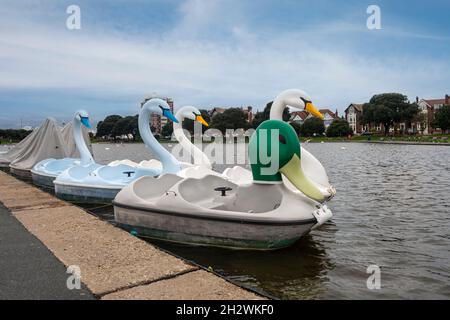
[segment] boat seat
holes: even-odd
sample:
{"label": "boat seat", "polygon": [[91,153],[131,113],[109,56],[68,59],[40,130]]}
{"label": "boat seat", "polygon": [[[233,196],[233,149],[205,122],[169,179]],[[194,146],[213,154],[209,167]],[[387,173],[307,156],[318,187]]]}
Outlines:
{"label": "boat seat", "polygon": [[80,181],[86,178],[95,168],[95,166],[76,166],[69,169],[68,170],[68,176],[72,179],[78,181]]}
{"label": "boat seat", "polygon": [[[188,178],[181,182],[178,187],[180,195],[187,201],[206,208],[214,208],[222,206],[226,200],[234,196],[238,186],[218,176],[212,175],[208,175],[202,179]],[[228,187],[233,190],[227,192],[227,197],[221,197],[221,193],[214,190],[219,187]]]}
{"label": "boat seat", "polygon": [[[236,193],[234,202],[229,206],[229,210],[250,213],[259,213],[268,212],[273,210],[279,207],[283,198],[283,195],[279,188],[275,185],[257,184],[254,184],[246,186],[240,186]],[[261,197],[261,194],[264,194],[264,197]]]}
{"label": "boat seat", "polygon": [[60,159],[60,160],[48,162],[45,169],[49,172],[61,172],[67,169],[68,167],[76,165],[76,159]]}
{"label": "boat seat", "polygon": [[100,168],[97,172],[98,177],[108,182],[121,184],[130,182],[142,176],[146,176],[148,175],[153,176],[158,174],[157,170],[149,169],[132,167],[127,165],[120,164],[116,166],[105,166]]}
{"label": "boat seat", "polygon": [[182,179],[182,178],[174,174],[165,174],[159,177],[146,176],[136,181],[133,186],[133,190],[136,196],[141,198],[145,200],[148,200],[152,198],[159,197],[172,187],[174,185]]}

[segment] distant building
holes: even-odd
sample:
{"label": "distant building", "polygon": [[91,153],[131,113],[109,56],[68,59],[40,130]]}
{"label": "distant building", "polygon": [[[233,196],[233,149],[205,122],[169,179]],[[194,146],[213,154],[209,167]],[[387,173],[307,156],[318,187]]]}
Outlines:
{"label": "distant building", "polygon": [[332,122],[337,118],[338,118],[338,113],[336,109],[336,113],[333,112],[329,109],[320,109],[319,112],[323,114],[324,118],[324,125],[326,129],[327,129]]}
{"label": "distant building", "polygon": [[295,112],[291,112],[289,122],[292,123],[292,122],[302,125],[306,119],[307,119],[310,114],[306,111],[293,111]]}
{"label": "distant building", "polygon": [[227,108],[223,107],[214,107],[214,108],[209,111],[209,112],[211,119],[216,115],[218,114],[222,114]]}
{"label": "distant building", "polygon": [[345,118],[351,128],[355,134],[359,134],[363,133],[362,117],[363,109],[363,104],[361,104],[351,103],[345,110]]}
{"label": "distant building", "polygon": [[[295,112],[291,112],[289,122],[293,122],[302,125],[306,119],[313,117],[309,112],[305,111],[293,111]],[[329,109],[320,109],[319,111],[323,114],[324,118],[324,122],[325,128],[329,128],[328,127],[338,116],[337,110],[336,113],[333,112]]]}
{"label": "distant building", "polygon": [[[154,134],[158,135],[161,134],[162,128],[165,124],[167,124],[168,120],[165,116],[155,115],[157,114],[153,114],[151,115],[150,124]],[[174,112],[174,103],[172,99],[171,98],[154,96],[149,96],[144,99],[144,101],[141,105],[145,102],[153,98],[159,98],[167,102],[169,106],[172,113]]]}
{"label": "distant building", "polygon": [[[435,113],[444,105],[450,105],[450,97],[447,93],[443,99],[419,99],[419,97],[416,97],[416,102],[420,108],[421,112],[425,117],[424,123],[412,123],[413,129],[419,132],[423,132],[423,134],[433,134],[435,130],[433,129],[431,125],[434,119]],[[423,128],[422,125],[426,125]]]}

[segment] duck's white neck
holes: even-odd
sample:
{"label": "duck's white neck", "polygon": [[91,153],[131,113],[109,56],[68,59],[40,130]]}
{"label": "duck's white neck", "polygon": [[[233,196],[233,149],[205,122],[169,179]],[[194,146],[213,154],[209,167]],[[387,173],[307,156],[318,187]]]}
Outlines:
{"label": "duck's white neck", "polygon": [[162,164],[163,169],[161,173],[176,173],[181,170],[181,166],[174,156],[167,151],[156,139],[151,131],[150,126],[150,121],[151,113],[148,109],[143,107],[140,112],[138,121],[139,131],[142,138],[147,148],[148,148],[158,157]]}
{"label": "duck's white neck", "polygon": [[86,147],[86,142],[84,139],[82,129],[82,125],[80,121],[76,119],[75,118],[73,124],[73,128],[74,132],[73,133],[77,149],[81,157],[81,165],[87,165],[94,162],[93,158],[87,146]]}
{"label": "duck's white neck", "polygon": [[194,164],[204,166],[210,169],[213,167],[208,157],[196,146],[192,143],[190,139],[187,138],[182,127],[182,125],[184,118],[180,113],[176,113],[176,117],[180,123],[173,123],[173,128],[175,137],[182,147],[184,151],[194,158]]}
{"label": "duck's white neck", "polygon": [[285,107],[286,109],[286,104],[284,103],[282,98],[278,97],[274,100],[270,112],[270,120],[283,120],[283,114]]}

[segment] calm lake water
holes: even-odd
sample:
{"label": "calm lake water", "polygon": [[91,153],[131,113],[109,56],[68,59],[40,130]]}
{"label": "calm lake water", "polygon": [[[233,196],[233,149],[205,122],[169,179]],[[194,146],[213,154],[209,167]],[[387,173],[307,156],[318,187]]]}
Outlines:
{"label": "calm lake water", "polygon": [[[303,145],[323,163],[338,193],[329,205],[334,214],[333,219],[319,229],[314,231],[290,248],[273,252],[261,252],[241,251],[170,244],[158,241],[153,243],[168,251],[207,267],[212,267],[215,271],[240,284],[252,287],[272,296],[283,299],[419,299],[450,299],[450,146],[387,145],[356,143],[324,143]],[[94,144],[94,155],[98,162],[107,163],[112,160],[127,159],[139,161],[153,157],[143,144]],[[381,267],[381,290],[367,290],[366,281],[370,275],[366,271],[369,264]],[[113,213],[111,208],[95,211],[100,217],[113,221]],[[217,170],[221,171],[227,166],[216,166]],[[8,148],[0,145],[0,152]],[[174,146],[165,144],[168,149]]]}
{"label": "calm lake water", "polygon": [[[326,143],[303,145],[324,164],[338,193],[329,205],[334,214],[334,219],[301,240],[294,247],[274,252],[257,252],[195,247],[157,242],[157,245],[180,256],[205,266],[210,266],[217,272],[239,283],[256,288],[275,297],[286,299],[370,299],[374,298],[391,299],[407,298],[450,299],[450,147],[439,146],[389,145],[354,143]],[[141,144],[117,145],[96,144],[94,148],[95,158],[104,163],[116,159],[129,159],[137,161],[151,158],[151,154]],[[366,282],[370,274],[366,273],[368,265],[378,265],[381,269],[381,290],[367,290]]]}

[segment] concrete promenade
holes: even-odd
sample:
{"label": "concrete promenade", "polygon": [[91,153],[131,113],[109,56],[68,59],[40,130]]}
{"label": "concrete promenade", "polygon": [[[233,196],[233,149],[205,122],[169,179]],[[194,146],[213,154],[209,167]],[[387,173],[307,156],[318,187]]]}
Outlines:
{"label": "concrete promenade", "polygon": [[[118,228],[93,216],[81,209],[14,178],[0,171],[0,201],[4,206],[0,206],[0,299],[16,298],[29,299],[208,299],[263,299],[259,295],[239,287],[213,274],[162,251]],[[81,272],[82,289],[68,290],[66,284],[69,275],[66,271],[68,266],[76,266]]]}

